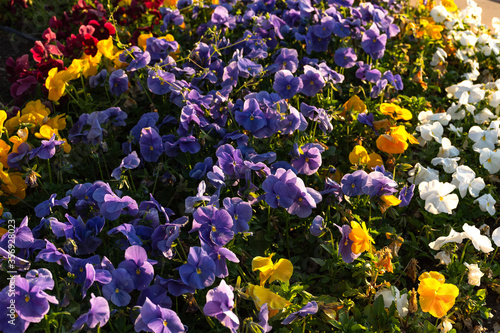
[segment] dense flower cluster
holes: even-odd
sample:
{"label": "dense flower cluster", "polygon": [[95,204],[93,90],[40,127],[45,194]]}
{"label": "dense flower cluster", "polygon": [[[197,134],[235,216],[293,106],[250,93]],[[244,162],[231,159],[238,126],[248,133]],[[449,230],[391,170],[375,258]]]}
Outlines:
{"label": "dense flower cluster", "polygon": [[[474,3],[461,12],[451,0],[427,1],[409,9],[394,1],[359,2],[351,0],[247,1],[110,1],[108,9],[102,3],[79,0],[68,13],[53,19],[29,54],[7,62],[12,102],[0,111],[0,216],[0,262],[16,270],[14,291],[8,286],[0,291],[1,312],[8,316],[8,300],[12,291],[16,304],[14,325],[0,321],[1,330],[23,332],[32,326],[78,331],[87,328],[157,332],[207,331],[221,325],[234,332],[284,330],[332,331],[421,329],[420,322],[438,319],[443,330],[455,322],[489,317],[483,290],[473,292],[500,274],[495,258],[500,242],[500,229],[489,217],[496,215],[496,173],[500,170],[499,127],[500,83],[491,72],[500,60],[499,25],[490,30],[482,26]],[[427,243],[446,272],[431,271]],[[26,216],[12,232],[8,222]],[[449,236],[440,236],[448,224],[452,228]],[[427,261],[421,270],[416,259]],[[468,272],[468,284],[461,281]]]}

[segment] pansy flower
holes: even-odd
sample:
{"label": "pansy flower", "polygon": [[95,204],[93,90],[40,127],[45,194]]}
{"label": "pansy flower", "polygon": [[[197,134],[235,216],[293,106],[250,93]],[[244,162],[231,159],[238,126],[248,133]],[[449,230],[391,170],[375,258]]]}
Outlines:
{"label": "pansy flower", "polygon": [[191,247],[188,256],[187,263],[183,265],[178,269],[182,280],[185,284],[196,289],[202,289],[211,285],[212,285],[215,280],[215,263],[201,247]]}
{"label": "pansy flower", "polygon": [[275,74],[273,88],[282,98],[286,99],[290,99],[298,92],[303,88],[303,84],[300,77],[294,77],[290,71],[286,70],[280,70]]}
{"label": "pansy flower", "polygon": [[301,75],[300,78],[302,80],[303,86],[300,92],[307,96],[314,96],[325,86],[325,82],[323,77],[319,71],[311,66],[305,64],[304,69],[304,74]]}
{"label": "pansy flower", "polygon": [[354,254],[359,254],[365,251],[372,252],[373,248],[372,243],[374,243],[373,239],[370,235],[365,223],[366,222],[362,222],[361,226],[357,221],[352,221],[351,226],[352,230],[349,234],[349,238],[352,242],[351,249]]}
{"label": "pansy flower", "polygon": [[203,313],[207,316],[217,318],[222,324],[224,326],[228,328],[233,332],[237,332],[239,325],[239,317],[231,311],[235,306],[234,299],[234,295],[232,286],[227,285],[225,281],[221,279],[220,285],[209,291],[206,296],[206,303],[203,309]]}
{"label": "pansy flower", "polygon": [[459,290],[454,284],[446,284],[444,276],[438,272],[431,271],[422,274],[419,278],[420,283],[418,288],[419,302],[423,312],[428,312],[433,316],[437,318],[443,317],[453,306],[456,298],[459,294]]}
{"label": "pansy flower", "polygon": [[252,270],[254,271],[258,270],[260,278],[260,285],[264,286],[267,279],[271,283],[276,280],[279,280],[283,282],[288,282],[291,277],[293,273],[293,266],[291,262],[287,259],[281,258],[275,265],[272,261],[273,253],[268,257],[262,257],[258,256],[252,259]]}

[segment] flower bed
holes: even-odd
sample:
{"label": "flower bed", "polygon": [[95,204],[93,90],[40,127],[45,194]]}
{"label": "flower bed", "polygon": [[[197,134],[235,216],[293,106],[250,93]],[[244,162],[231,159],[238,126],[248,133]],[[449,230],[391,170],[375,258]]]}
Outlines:
{"label": "flower bed", "polygon": [[0,256],[7,286],[0,293],[1,312],[0,329],[5,332],[44,331],[169,332],[262,332],[347,331],[468,332],[494,328],[500,278],[500,228],[496,221],[500,120],[500,23],[489,29],[481,24],[480,9],[472,2],[460,12],[452,0],[426,1],[414,7],[396,1],[364,2],[349,0],[309,1],[111,1],[107,4],[81,0],[52,19],[28,55],[6,61],[12,99],[0,112],[0,143],[2,223],[0,229]]}

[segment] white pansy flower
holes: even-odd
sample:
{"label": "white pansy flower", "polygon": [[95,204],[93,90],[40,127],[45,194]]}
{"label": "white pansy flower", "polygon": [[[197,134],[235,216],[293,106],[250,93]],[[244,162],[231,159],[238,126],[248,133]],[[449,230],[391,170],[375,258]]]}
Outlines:
{"label": "white pansy flower", "polygon": [[481,282],[480,283],[481,277],[485,275],[484,274],[479,268],[477,264],[472,264],[464,263],[464,264],[468,269],[469,270],[468,277],[468,283],[471,285],[476,286],[480,286]]}
{"label": "white pansy flower", "polygon": [[436,23],[441,23],[445,21],[450,15],[450,14],[446,9],[444,6],[440,5],[433,7],[430,13],[431,16]]}
{"label": "white pansy flower", "polygon": [[451,122],[448,127],[450,131],[455,133],[458,137],[461,137],[463,132],[463,127],[457,127],[459,128],[455,127]]}
{"label": "white pansy flower", "polygon": [[498,117],[492,113],[488,108],[483,108],[483,110],[478,113],[477,112],[474,116],[474,121],[478,124],[482,124],[488,122],[493,119],[495,119]]}
{"label": "white pansy flower", "polygon": [[419,186],[419,191],[421,199],[425,200],[425,209],[429,212],[433,214],[446,213],[451,214],[453,209],[455,209],[458,205],[459,199],[457,195],[450,193],[457,187],[449,183],[443,183],[438,180],[434,180],[430,182],[422,182]]}
{"label": "white pansy flower", "polygon": [[493,231],[491,236],[493,241],[497,247],[500,247],[500,226]]}
{"label": "white pansy flower", "polygon": [[475,34],[469,31],[465,31],[461,36],[460,41],[460,43],[462,46],[471,47],[475,46],[476,43],[478,38],[477,37]]}
{"label": "white pansy flower", "polygon": [[489,105],[495,108],[499,106],[500,104],[500,90],[494,92],[488,97],[489,103]]}
{"label": "white pansy flower", "polygon": [[500,34],[500,18],[498,17],[494,17],[492,20],[492,26],[491,24],[492,33],[495,34]]}
{"label": "white pansy flower", "polygon": [[494,150],[492,150],[488,148],[484,148],[480,150],[480,155],[479,159],[482,166],[490,172],[490,174],[494,174],[500,171],[500,151]]}
{"label": "white pansy flower", "polygon": [[437,328],[440,330],[440,333],[446,333],[452,330],[453,328],[453,322],[447,318],[444,318],[438,326]]}
{"label": "white pansy flower", "polygon": [[493,151],[498,140],[498,133],[494,130],[484,130],[478,126],[474,126],[470,128],[468,135],[470,139],[475,142],[473,146],[473,151],[480,152],[482,148],[487,148]]}
{"label": "white pansy flower", "polygon": [[384,307],[389,308],[393,302],[396,302],[396,307],[400,316],[405,317],[408,313],[408,294],[400,295],[400,291],[394,286],[391,288],[384,288],[376,292],[375,299],[380,296],[382,296],[384,301]]}
{"label": "white pansy flower", "polygon": [[440,251],[433,257],[436,259],[440,260],[440,262],[439,264],[448,266],[451,262],[451,259],[447,251]]}
{"label": "white pansy flower", "polygon": [[461,243],[464,238],[464,237],[463,233],[460,233],[456,231],[452,228],[448,236],[442,236],[438,238],[433,242],[429,243],[429,247],[434,250],[440,250],[441,248],[444,244],[452,242],[457,243]]}
{"label": "white pansy flower", "polygon": [[459,155],[459,150],[451,144],[451,142],[448,138],[444,137],[443,139],[442,137],[441,147],[439,150],[437,157],[455,157]]}
{"label": "white pansy flower", "polygon": [[447,173],[454,173],[456,169],[458,166],[458,162],[460,159],[460,157],[445,158],[441,157],[436,157],[431,160],[431,162],[434,166],[441,165],[443,166],[443,170]]}
{"label": "white pansy flower", "polygon": [[452,176],[453,180],[450,182],[454,185],[459,189],[460,194],[462,198],[464,198],[468,190],[472,197],[478,197],[480,191],[484,189],[485,185],[484,180],[480,177],[476,178],[476,173],[469,167],[464,165],[460,165]]}
{"label": "white pansy flower", "polygon": [[436,121],[435,123],[422,125],[417,128],[420,132],[423,139],[427,141],[431,141],[434,139],[438,142],[440,143],[441,141],[444,130],[443,127],[440,122]]}
{"label": "white pansy flower", "polygon": [[438,180],[439,178],[439,172],[436,170],[429,167],[429,168],[424,167],[419,163],[417,163],[414,167],[413,169],[409,170],[408,174],[409,174],[408,182],[412,184],[418,185],[423,182],[429,182],[433,180]]}
{"label": "white pansy flower", "polygon": [[[441,63],[445,62],[447,55],[446,51],[441,48],[438,47],[434,55],[433,56],[432,60],[430,63],[431,66],[436,66],[440,64]],[[434,8],[436,8],[435,6]]]}
{"label": "white pansy flower", "polygon": [[449,123],[451,119],[451,115],[450,115],[446,113],[439,112],[441,113],[433,113],[433,112],[429,110],[427,111],[423,111],[419,113],[418,118],[421,126],[422,125],[430,123],[435,123],[433,122],[438,121],[443,126],[447,126]]}
{"label": "white pansy flower", "polygon": [[455,97],[455,98],[460,100],[463,93],[467,92],[468,94],[467,103],[471,104],[479,102],[483,100],[486,92],[483,88],[483,84],[476,84],[474,85],[472,81],[468,80],[464,80],[458,84],[449,87],[445,89],[448,94]]}
{"label": "white pansy flower", "polygon": [[479,251],[486,253],[493,251],[492,245],[490,239],[483,235],[481,235],[480,231],[477,227],[469,225],[466,222],[463,226],[463,234],[464,238],[470,239],[474,247]]}
{"label": "white pansy flower", "polygon": [[494,198],[489,194],[485,194],[480,197],[473,202],[478,202],[480,209],[484,212],[488,212],[489,214],[493,216],[494,215],[496,211],[495,206],[496,202]]}

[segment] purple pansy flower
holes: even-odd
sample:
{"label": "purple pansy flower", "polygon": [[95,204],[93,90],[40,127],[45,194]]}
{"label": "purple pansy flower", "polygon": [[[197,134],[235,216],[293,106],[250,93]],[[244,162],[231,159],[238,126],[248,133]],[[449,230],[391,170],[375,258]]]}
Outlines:
{"label": "purple pansy flower", "polygon": [[121,175],[122,168],[129,169],[134,169],[138,167],[140,163],[140,159],[138,156],[136,151],[132,151],[129,155],[122,159],[121,163],[117,168],[113,170],[111,176],[117,180],[119,180]]}
{"label": "purple pansy flower", "polygon": [[134,288],[138,290],[142,290],[146,288],[150,284],[154,277],[154,269],[149,259],[148,261],[146,250],[142,246],[136,245],[131,245],[125,252],[125,260],[120,263],[118,267],[126,270],[129,274],[131,279],[132,279]]}
{"label": "purple pansy flower", "polygon": [[280,70],[284,69],[288,70],[292,73],[296,73],[298,66],[298,53],[296,49],[281,48],[280,51],[279,55],[276,57],[275,64],[278,65]]}
{"label": "purple pansy flower", "polygon": [[315,173],[321,167],[322,163],[321,153],[323,149],[320,145],[312,143],[305,144],[299,149],[297,144],[295,142],[293,150],[294,159],[291,162],[292,166],[297,169],[299,174],[311,175]]}
{"label": "purple pansy flower", "polygon": [[252,208],[249,203],[244,201],[240,198],[227,198],[229,197],[223,199],[223,204],[227,211],[233,219],[233,225],[232,229],[234,233],[244,232],[248,230],[249,228],[248,222],[252,219]]}
{"label": "purple pansy flower", "polygon": [[303,308],[296,312],[292,313],[284,319],[282,323],[283,325],[287,325],[291,323],[299,316],[304,317],[310,314],[314,314],[317,313],[318,309],[318,305],[315,301],[311,301],[306,304]]}
{"label": "purple pansy flower", "polygon": [[136,332],[147,331],[145,332],[166,333],[182,333],[187,331],[177,315],[173,310],[167,309],[155,304],[147,297],[144,303],[140,310],[140,313],[136,320],[134,328]]}
{"label": "purple pansy flower", "polygon": [[206,303],[203,309],[204,315],[217,318],[222,324],[224,326],[228,328],[235,333],[239,326],[239,317],[231,311],[235,307],[234,300],[234,295],[232,286],[227,285],[225,281],[221,279],[220,285],[209,291],[206,296]]}
{"label": "purple pansy flower", "polygon": [[369,29],[365,31],[362,38],[361,43],[363,50],[368,54],[375,60],[382,58],[384,54],[387,38],[387,34],[380,34],[380,30],[378,28],[376,24],[372,24],[372,25]]}
{"label": "purple pansy flower", "polygon": [[403,207],[409,205],[410,202],[414,194],[414,192],[415,184],[413,184],[410,186],[405,185],[401,190],[398,196],[398,199],[402,201],[401,202],[399,205],[399,207]]}
{"label": "purple pansy flower", "polygon": [[41,146],[32,150],[28,152],[30,159],[33,159],[34,157],[38,157],[42,159],[48,160],[54,156],[56,151],[55,147],[64,144],[64,141],[60,140],[56,140],[56,134],[54,133],[51,138],[50,140],[42,140],[41,142]]}
{"label": "purple pansy flower", "polygon": [[370,197],[377,196],[386,195],[390,195],[396,192],[397,183],[393,180],[385,175],[381,172],[377,171],[374,171],[369,174],[363,187],[363,193],[372,196]]}
{"label": "purple pansy flower", "polygon": [[103,327],[108,321],[110,317],[110,312],[109,305],[106,299],[100,296],[96,297],[93,293],[91,296],[90,303],[91,307],[90,307],[89,311],[82,315],[77,319],[73,325],[72,329],[80,331],[86,323],[89,328],[95,328],[99,323],[99,327]]}
{"label": "purple pansy flower", "polygon": [[353,173],[344,175],[341,181],[341,185],[342,191],[345,195],[350,197],[359,195],[363,194],[363,187],[364,187],[368,177],[368,174],[362,170],[358,170]]}
{"label": "purple pansy flower", "polygon": [[140,152],[145,161],[150,162],[156,162],[162,153],[163,151],[163,145],[162,138],[154,128],[150,127],[146,127],[141,130],[141,135],[139,140],[140,148]]}
{"label": "purple pansy flower", "polygon": [[134,290],[134,283],[131,278],[129,274],[125,269],[121,268],[117,268],[111,272],[112,278],[111,282],[107,284],[102,287],[103,296],[114,304],[118,306],[124,306],[128,305],[131,299],[129,293]]}
{"label": "purple pansy flower", "polygon": [[305,64],[304,69],[304,74],[301,75],[300,78],[303,84],[301,91],[304,95],[312,97],[316,95],[325,85],[324,79],[319,71],[311,66]]}
{"label": "purple pansy flower", "polygon": [[215,263],[201,247],[191,247],[188,256],[187,263],[181,266],[179,270],[182,281],[187,285],[197,289],[202,289],[213,284],[215,280]]}
{"label": "purple pansy flower", "polygon": [[352,230],[350,226],[348,225],[344,225],[341,227],[335,224],[341,233],[342,235],[341,241],[340,239],[339,244],[339,251],[342,257],[343,261],[347,263],[351,263],[357,258],[361,255],[361,253],[357,254],[353,253],[351,247],[353,243],[353,241],[349,238],[349,234],[350,234]]}
{"label": "purple pansy flower", "polygon": [[68,203],[70,202],[71,198],[70,196],[67,196],[60,200],[56,200],[57,194],[52,194],[50,198],[47,200],[39,204],[35,207],[35,212],[37,217],[41,218],[46,216],[51,213],[51,209],[56,206],[61,206],[66,209],[68,209]]}
{"label": "purple pansy flower", "polygon": [[235,112],[235,120],[244,128],[249,131],[254,132],[262,128],[267,125],[267,121],[265,116],[261,109],[257,100],[253,98],[245,100],[242,111]]}
{"label": "purple pansy flower", "polygon": [[150,70],[148,74],[147,85],[149,90],[153,93],[157,95],[163,95],[170,91],[170,88],[173,82],[175,82],[175,75],[169,72],[164,71],[161,69],[155,70]]}
{"label": "purple pansy flower", "polygon": [[220,209],[220,210],[213,206],[209,206],[207,207],[199,207],[193,214],[193,229],[189,232],[199,231],[200,236],[204,241],[217,246],[223,246],[229,242],[234,237],[234,233],[232,230],[233,224],[233,220],[230,214],[224,209]]}
{"label": "purple pansy flower", "polygon": [[347,68],[351,68],[352,67],[356,64],[357,56],[352,48],[340,48],[335,51],[334,60],[337,65],[341,67]]}
{"label": "purple pansy flower", "polygon": [[127,91],[128,89],[128,82],[129,82],[127,74],[121,69],[118,69],[111,74],[109,78],[109,86],[110,91],[113,95],[118,96]]}
{"label": "purple pansy flower", "polygon": [[58,300],[53,296],[47,294],[44,290],[46,287],[46,282],[39,284],[31,282],[27,279],[23,278],[20,276],[16,276],[15,279],[15,296],[14,296],[17,313],[22,319],[31,322],[38,322],[42,320],[45,315],[49,312],[49,303],[58,304]]}
{"label": "purple pansy flower", "polygon": [[282,98],[286,99],[290,99],[298,92],[303,88],[303,84],[300,77],[294,77],[290,71],[286,70],[280,70],[275,74],[273,88]]}
{"label": "purple pansy flower", "polygon": [[319,215],[314,218],[310,227],[310,233],[314,236],[319,237],[323,231],[325,227],[324,222],[324,218]]}

